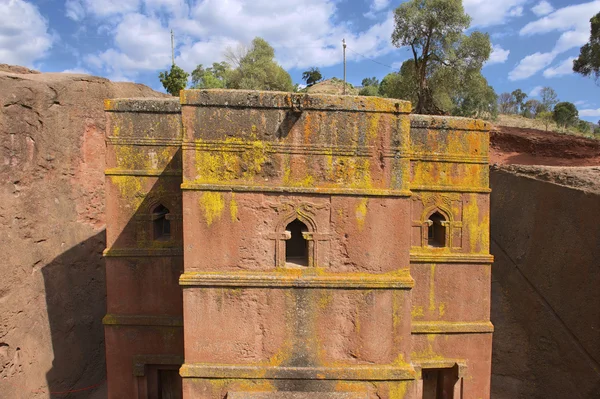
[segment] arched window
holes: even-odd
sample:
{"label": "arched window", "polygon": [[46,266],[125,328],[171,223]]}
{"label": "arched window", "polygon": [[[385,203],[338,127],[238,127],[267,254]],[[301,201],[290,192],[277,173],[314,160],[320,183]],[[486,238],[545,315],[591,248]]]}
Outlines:
{"label": "arched window", "polygon": [[169,214],[169,210],[162,205],[158,205],[152,212],[153,227],[154,233],[154,240],[165,241],[171,239],[171,230]]}
{"label": "arched window", "polygon": [[297,218],[286,226],[286,232],[288,232],[290,237],[286,241],[286,264],[296,265],[297,266],[308,266],[308,241],[304,238],[303,233],[308,231],[307,226],[299,220]]}
{"label": "arched window", "polygon": [[446,247],[446,227],[445,225],[446,219],[443,215],[438,212],[435,212],[429,217],[428,222],[428,245],[434,247]]}

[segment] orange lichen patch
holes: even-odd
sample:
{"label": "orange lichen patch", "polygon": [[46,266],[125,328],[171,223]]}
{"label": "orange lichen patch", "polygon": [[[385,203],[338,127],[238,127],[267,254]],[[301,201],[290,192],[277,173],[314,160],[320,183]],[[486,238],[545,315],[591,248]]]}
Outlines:
{"label": "orange lichen patch", "polygon": [[489,247],[490,243],[489,236],[489,212],[484,211],[485,207],[479,201],[483,198],[477,194],[466,194],[463,209],[463,222],[468,232],[470,252],[485,254],[489,253]]}

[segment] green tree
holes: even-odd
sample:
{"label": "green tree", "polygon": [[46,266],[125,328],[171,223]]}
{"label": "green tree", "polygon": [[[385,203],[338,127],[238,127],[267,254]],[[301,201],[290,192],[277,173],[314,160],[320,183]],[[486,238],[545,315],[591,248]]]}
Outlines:
{"label": "green tree", "polygon": [[498,97],[493,89],[479,71],[473,71],[465,75],[463,81],[451,91],[453,107],[451,111],[452,115],[492,119],[498,115]]}
{"label": "green tree", "polygon": [[444,76],[455,76],[460,79],[473,70],[480,70],[484,63],[488,59],[491,52],[490,40],[488,35],[476,31],[467,36],[463,32],[470,26],[470,18],[464,11],[461,0],[411,0],[400,5],[395,11],[395,28],[392,34],[392,42],[396,47],[409,46],[413,57],[414,78],[417,86],[415,113],[438,114],[445,112],[436,101],[432,79],[440,69],[449,69],[451,73],[443,72]]}
{"label": "green tree", "polygon": [[359,95],[364,96],[379,96],[379,89],[377,86],[367,85],[369,86],[365,86],[359,91]]}
{"label": "green tree", "polygon": [[543,109],[546,111],[553,111],[554,107],[558,102],[558,98],[556,93],[552,88],[548,87],[543,87],[540,93],[542,100]]}
{"label": "green tree", "polygon": [[567,102],[560,102],[555,105],[553,113],[553,120],[558,124],[556,125],[561,126],[564,128],[575,125],[578,120],[578,111],[573,103]]}
{"label": "green tree", "polygon": [[525,98],[527,98],[527,94],[526,94],[520,89],[515,89],[511,94],[514,100],[514,104],[516,105],[516,112],[518,113],[522,113],[523,111],[523,107]]}
{"label": "green tree", "polygon": [[322,80],[322,75],[318,67],[313,67],[308,70],[303,72],[302,77],[302,79],[306,82],[307,86],[311,86],[318,82]]}
{"label": "green tree", "polygon": [[582,133],[587,134],[592,132],[592,128],[591,124],[586,121],[582,120],[578,120],[577,125],[577,130]]}
{"label": "green tree", "polygon": [[545,110],[538,113],[537,118],[538,119],[545,125],[545,130],[548,131],[549,129],[549,125],[552,123],[553,119],[553,113]]}
{"label": "green tree", "polygon": [[410,101],[415,105],[417,101],[418,87],[414,65],[414,61],[411,59],[406,61],[402,64],[399,72],[386,75],[381,81],[379,91],[381,96],[400,99]]}
{"label": "green tree", "polygon": [[238,89],[261,90],[293,91],[294,88],[291,77],[274,59],[274,49],[263,39],[258,37],[253,40],[250,48],[243,54],[239,54],[238,67],[232,71],[227,82],[227,88]]}
{"label": "green tree", "polygon": [[506,92],[499,95],[498,100],[499,112],[502,114],[512,114],[516,113],[514,99],[511,93]]}
{"label": "green tree", "polygon": [[179,67],[173,64],[169,72],[165,71],[159,73],[159,78],[163,86],[168,93],[174,96],[179,96],[179,92],[186,87],[189,74]]}
{"label": "green tree", "polygon": [[204,68],[201,63],[195,68],[191,75],[192,77],[192,88],[197,89],[226,88],[227,78],[231,72],[231,68],[229,64],[225,62],[220,63],[213,63],[213,67]]}
{"label": "green tree", "polygon": [[370,78],[364,78],[361,83],[363,87],[372,86],[378,87],[380,83],[378,79],[376,77],[372,77]]}
{"label": "green tree", "polygon": [[590,19],[591,28],[590,39],[580,50],[580,54],[578,58],[573,61],[573,71],[587,77],[588,76],[594,76],[597,83],[600,77],[600,12]]}
{"label": "green tree", "polygon": [[543,111],[543,106],[541,102],[535,99],[530,99],[524,103],[522,109],[521,113],[524,117],[532,119],[536,117],[539,112]]}

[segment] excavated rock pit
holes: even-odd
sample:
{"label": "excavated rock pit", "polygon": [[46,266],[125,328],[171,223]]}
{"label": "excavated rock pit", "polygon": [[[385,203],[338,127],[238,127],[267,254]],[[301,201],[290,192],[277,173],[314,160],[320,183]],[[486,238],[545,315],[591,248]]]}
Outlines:
{"label": "excavated rock pit", "polygon": [[[43,74],[21,67],[0,65],[0,117],[1,153],[0,226],[3,236],[0,245],[2,256],[0,286],[0,398],[105,398],[104,331],[101,322],[105,312],[104,247],[104,117],[103,102],[104,98],[163,96],[142,85],[119,83],[85,75]],[[491,244],[496,260],[492,269],[492,320],[495,325],[493,356],[492,399],[549,398],[595,398],[600,390],[600,183],[600,146],[600,142],[544,132],[502,127],[492,134],[491,163],[578,166],[592,167],[494,166],[491,171],[492,201]]]}

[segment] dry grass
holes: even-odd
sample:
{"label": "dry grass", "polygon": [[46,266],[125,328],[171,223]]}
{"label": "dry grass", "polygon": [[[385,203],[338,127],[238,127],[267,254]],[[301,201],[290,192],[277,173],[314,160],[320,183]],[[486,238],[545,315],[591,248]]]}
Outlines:
{"label": "dry grass", "polygon": [[[545,131],[546,127],[542,121],[535,119],[531,119],[518,115],[500,114],[495,121],[491,122],[497,126],[503,126],[521,128],[535,129]],[[548,127],[548,131],[558,133],[578,136],[597,139],[600,139],[600,137],[591,133],[587,134],[583,134],[572,127],[567,129],[560,128],[553,122],[551,122]]]}
{"label": "dry grass", "polygon": [[[343,81],[335,78],[333,78],[318,83],[306,89],[306,93],[319,93],[326,94],[339,95],[343,94]],[[346,83],[346,95],[358,95],[359,90],[355,88],[350,84]]]}

